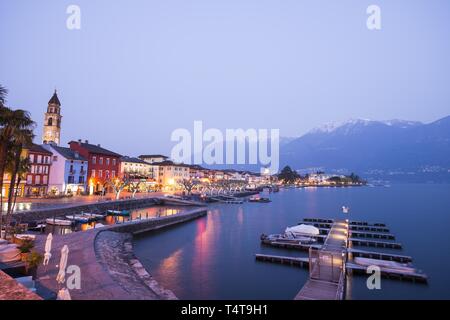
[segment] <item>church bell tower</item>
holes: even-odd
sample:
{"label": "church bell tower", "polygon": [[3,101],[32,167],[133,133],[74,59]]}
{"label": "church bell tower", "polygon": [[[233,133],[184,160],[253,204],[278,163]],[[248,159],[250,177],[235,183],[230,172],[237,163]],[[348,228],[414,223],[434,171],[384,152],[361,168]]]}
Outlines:
{"label": "church bell tower", "polygon": [[44,144],[45,143],[60,145],[61,118],[62,120],[61,111],[61,105],[57,95],[56,89],[48,104],[47,111],[45,115],[42,140]]}

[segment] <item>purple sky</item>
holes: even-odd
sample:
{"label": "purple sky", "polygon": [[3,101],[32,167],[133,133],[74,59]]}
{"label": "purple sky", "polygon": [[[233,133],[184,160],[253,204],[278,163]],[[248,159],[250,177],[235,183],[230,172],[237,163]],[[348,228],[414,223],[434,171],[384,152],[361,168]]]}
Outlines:
{"label": "purple sky", "polygon": [[[109,1],[93,0],[49,1],[1,0],[0,5],[0,82],[10,90],[8,105],[28,109],[38,123],[37,136],[40,143],[43,112],[56,86],[62,103],[63,121],[62,142],[80,138],[103,145],[123,154],[167,153],[171,146],[170,133],[180,127],[191,129],[195,120],[203,120],[206,127],[227,128],[279,128],[282,136],[298,136],[325,122],[359,117],[381,120],[395,118],[428,122],[450,114],[450,1],[408,0],[385,1],[343,0],[312,1],[289,0],[175,0]],[[382,31],[369,31],[366,27],[366,7],[371,4],[380,5],[382,12]],[[66,7],[71,4],[80,5],[82,13],[81,31],[71,31],[66,28]]]}

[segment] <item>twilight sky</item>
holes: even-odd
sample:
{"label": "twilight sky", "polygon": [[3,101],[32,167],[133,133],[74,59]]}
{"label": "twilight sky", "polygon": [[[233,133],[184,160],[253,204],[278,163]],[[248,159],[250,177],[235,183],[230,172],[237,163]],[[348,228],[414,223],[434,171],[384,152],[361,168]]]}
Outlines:
{"label": "twilight sky", "polygon": [[[0,0],[0,82],[10,90],[8,106],[29,110],[38,124],[36,135],[40,143],[43,114],[54,89],[58,89],[63,115],[62,142],[83,138],[123,154],[168,153],[171,147],[170,134],[176,128],[192,129],[194,120],[203,120],[205,128],[279,128],[281,136],[298,136],[323,123],[359,117],[380,120],[396,118],[429,122],[450,114],[450,2],[446,0],[398,0],[394,1],[366,0],[138,0],[57,0]],[[366,26],[366,8],[373,3],[381,7],[382,27],[381,31],[369,31]],[[81,7],[81,30],[67,30],[66,25],[66,9],[72,3]]]}

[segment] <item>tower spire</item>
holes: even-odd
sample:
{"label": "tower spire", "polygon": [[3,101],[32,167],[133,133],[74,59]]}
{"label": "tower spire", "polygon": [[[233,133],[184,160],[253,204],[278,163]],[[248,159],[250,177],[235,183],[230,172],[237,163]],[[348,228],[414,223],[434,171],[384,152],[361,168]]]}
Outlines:
{"label": "tower spire", "polygon": [[53,94],[48,103],[47,112],[45,113],[43,133],[42,139],[43,143],[51,143],[59,145],[60,141],[61,121],[62,117],[60,112],[61,110],[61,104],[57,95],[57,90],[55,86],[55,90]]}

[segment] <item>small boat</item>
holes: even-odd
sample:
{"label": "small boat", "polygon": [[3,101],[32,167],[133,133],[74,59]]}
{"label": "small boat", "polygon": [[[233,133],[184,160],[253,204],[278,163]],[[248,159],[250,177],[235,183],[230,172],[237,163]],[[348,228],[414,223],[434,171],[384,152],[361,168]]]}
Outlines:
{"label": "small boat", "polygon": [[90,213],[80,213],[82,214],[68,215],[66,217],[67,219],[76,221],[77,222],[81,223],[85,223],[98,220],[104,218],[104,216],[102,215]]}
{"label": "small boat", "polygon": [[268,198],[258,197],[251,197],[253,198],[249,198],[249,202],[255,202],[264,203],[268,203],[272,201]]}
{"label": "small boat", "polygon": [[40,223],[33,226],[29,227],[28,226],[28,231],[41,231],[45,228],[46,224],[42,223]]}
{"label": "small boat", "polygon": [[129,216],[131,212],[130,210],[107,210],[107,214],[111,215],[122,216]]}
{"label": "small boat", "polygon": [[283,243],[295,244],[304,245],[308,245],[313,244],[317,242],[317,240],[311,237],[303,236],[295,236],[291,234],[285,234],[274,234],[268,235],[262,234],[260,239],[264,242],[268,242],[270,243],[274,242]]}
{"label": "small boat", "polygon": [[413,273],[417,271],[409,264],[392,261],[373,259],[368,258],[354,257],[354,262],[359,265],[366,266],[370,266],[374,265],[380,267],[392,270],[396,270],[404,272]]}
{"label": "small boat", "polygon": [[46,224],[50,225],[65,226],[71,226],[73,223],[73,221],[69,220],[61,219],[57,219],[49,218],[47,219],[46,220]]}

